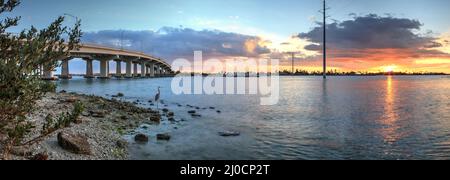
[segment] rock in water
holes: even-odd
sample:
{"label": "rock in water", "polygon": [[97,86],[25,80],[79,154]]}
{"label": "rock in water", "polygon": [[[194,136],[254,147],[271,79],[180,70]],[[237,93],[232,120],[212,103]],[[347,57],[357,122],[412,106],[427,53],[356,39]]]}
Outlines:
{"label": "rock in water", "polygon": [[172,138],[171,137],[168,133],[163,133],[165,134],[157,134],[157,140],[163,140],[168,141]]}
{"label": "rock in water", "polygon": [[201,115],[199,114],[194,114],[196,113],[190,115],[193,117],[201,117]]}
{"label": "rock in water", "polygon": [[160,123],[161,121],[161,117],[159,116],[151,116],[150,119],[151,122]]}
{"label": "rock in water", "polygon": [[64,149],[73,153],[78,154],[83,154],[90,155],[91,153],[91,148],[86,137],[79,134],[76,134],[64,132],[60,132],[57,136],[58,142],[59,145]]}
{"label": "rock in water", "polygon": [[194,110],[192,110],[187,112],[190,114],[195,114],[197,112]]}
{"label": "rock in water", "polygon": [[147,135],[143,134],[137,134],[135,137],[135,141],[141,143],[145,143],[149,141],[149,137]]}
{"label": "rock in water", "polygon": [[225,137],[235,136],[239,136],[241,134],[238,132],[224,131],[226,132],[219,132],[219,135]]}

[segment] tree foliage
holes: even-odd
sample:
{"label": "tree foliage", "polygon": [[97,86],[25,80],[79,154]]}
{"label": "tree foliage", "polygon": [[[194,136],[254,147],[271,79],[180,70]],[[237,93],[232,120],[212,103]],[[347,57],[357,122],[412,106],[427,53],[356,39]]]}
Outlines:
{"label": "tree foliage", "polygon": [[41,80],[39,70],[53,70],[58,65],[57,60],[67,57],[69,51],[77,48],[80,41],[81,33],[79,20],[71,29],[63,25],[64,17],[62,16],[58,18],[46,28],[39,30],[34,27],[24,30],[19,33],[12,33],[7,30],[18,25],[20,17],[7,17],[20,3],[19,0],[0,0],[0,17],[4,17],[0,22],[0,136],[7,136],[6,141],[0,142],[4,152],[8,150],[7,148],[20,143],[25,136],[33,127],[30,123],[26,121],[26,115],[30,113],[35,107],[35,103],[48,91],[54,90],[54,86]]}

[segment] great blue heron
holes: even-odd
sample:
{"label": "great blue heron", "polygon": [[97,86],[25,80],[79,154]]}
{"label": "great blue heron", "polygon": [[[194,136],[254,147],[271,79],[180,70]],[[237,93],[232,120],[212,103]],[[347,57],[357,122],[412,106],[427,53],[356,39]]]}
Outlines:
{"label": "great blue heron", "polygon": [[157,109],[159,109],[159,103],[158,105],[160,98],[160,88],[159,86],[157,92],[155,96],[155,101],[157,105]]}

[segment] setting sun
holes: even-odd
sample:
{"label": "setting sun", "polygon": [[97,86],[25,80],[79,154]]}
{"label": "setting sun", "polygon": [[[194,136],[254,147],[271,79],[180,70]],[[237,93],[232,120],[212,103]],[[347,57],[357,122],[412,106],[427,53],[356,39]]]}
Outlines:
{"label": "setting sun", "polygon": [[397,68],[397,66],[393,65],[389,65],[391,66],[386,66],[382,69],[384,69],[384,72],[394,72]]}

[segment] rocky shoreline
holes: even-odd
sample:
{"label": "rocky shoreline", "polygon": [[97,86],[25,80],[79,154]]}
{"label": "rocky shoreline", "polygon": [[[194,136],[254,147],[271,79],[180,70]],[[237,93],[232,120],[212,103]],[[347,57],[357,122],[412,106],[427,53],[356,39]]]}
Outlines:
{"label": "rocky shoreline", "polygon": [[100,97],[83,95],[72,93],[61,92],[59,93],[49,93],[36,103],[37,109],[33,113],[29,114],[27,120],[33,123],[36,127],[26,140],[30,140],[39,136],[46,118],[49,114],[55,117],[72,110],[75,102],[80,102],[85,106],[84,110],[76,123],[72,123],[69,127],[58,130],[43,138],[35,144],[29,146],[15,147],[12,152],[12,159],[24,159],[73,160],[121,160],[128,159],[128,146],[127,141],[123,139],[124,135],[132,132],[142,124],[159,124],[161,120],[161,116],[159,112],[139,107],[132,103],[106,99]]}

